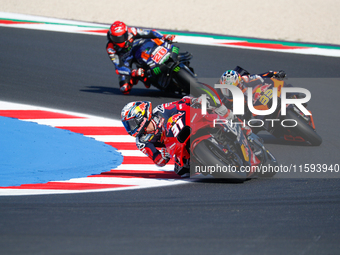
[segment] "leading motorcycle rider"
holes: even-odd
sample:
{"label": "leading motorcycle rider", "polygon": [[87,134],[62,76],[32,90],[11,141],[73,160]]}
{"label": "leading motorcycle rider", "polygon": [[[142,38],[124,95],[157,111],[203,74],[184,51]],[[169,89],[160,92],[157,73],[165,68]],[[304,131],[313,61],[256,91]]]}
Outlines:
{"label": "leading motorcycle rider", "polygon": [[[152,110],[152,103],[148,101],[141,101],[131,102],[124,106],[121,112],[121,120],[128,134],[136,138],[136,144],[139,150],[148,156],[157,166],[162,167],[167,164],[171,157],[165,148],[164,139],[166,136],[166,128],[167,120],[172,116],[178,113],[177,109],[181,108],[181,104],[191,105],[196,100],[191,97],[183,97],[181,100],[159,105]],[[176,163],[174,170],[176,173],[182,176],[188,174],[190,171],[189,166],[189,162],[185,162],[184,167],[179,167]],[[159,150],[156,148],[162,148]]]}
{"label": "leading motorcycle rider", "polygon": [[[128,134],[136,138],[136,144],[139,150],[148,156],[156,165],[161,167],[167,164],[171,157],[167,151],[164,142],[166,136],[167,124],[167,120],[172,116],[179,113],[177,112],[184,107],[180,104],[185,104],[188,106],[194,106],[201,107],[202,102],[201,97],[197,98],[186,96],[181,99],[181,100],[159,105],[153,109],[150,101],[141,101],[131,102],[124,106],[121,112],[121,120]],[[216,106],[212,106],[208,101],[207,109],[217,114],[223,118],[229,120],[234,118],[232,111],[226,108],[220,100],[217,102]],[[188,160],[183,167],[181,167],[175,163],[174,171],[180,176],[185,177],[189,175],[190,171],[190,163]],[[251,134],[251,129],[246,126],[243,130],[247,136]],[[178,162],[178,159],[174,158],[175,162]],[[159,150],[156,148],[162,148]]]}
{"label": "leading motorcycle rider", "polygon": [[106,45],[106,50],[109,57],[113,63],[115,67],[116,72],[119,76],[119,81],[120,91],[124,94],[129,94],[132,86],[137,84],[139,80],[143,82],[146,88],[150,88],[150,84],[147,79],[144,75],[144,70],[141,68],[136,69],[132,69],[132,65],[135,60],[131,53],[133,41],[137,39],[143,38],[160,39],[172,42],[175,37],[174,35],[163,35],[155,30],[142,29],[134,27],[129,27],[123,22],[119,21],[115,21],[110,27],[109,31],[107,33],[107,37],[108,41]]}

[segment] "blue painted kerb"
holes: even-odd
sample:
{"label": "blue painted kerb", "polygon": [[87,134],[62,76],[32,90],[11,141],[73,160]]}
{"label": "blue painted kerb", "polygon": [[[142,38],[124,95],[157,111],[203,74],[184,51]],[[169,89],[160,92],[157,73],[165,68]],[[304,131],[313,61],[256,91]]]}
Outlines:
{"label": "blue painted kerb", "polygon": [[77,133],[52,127],[5,117],[0,117],[0,186],[17,186],[22,184],[45,183],[49,181],[56,181],[67,180],[74,178],[85,177],[92,174],[99,174],[102,172],[109,171],[122,163],[123,157],[116,149],[104,143]]}

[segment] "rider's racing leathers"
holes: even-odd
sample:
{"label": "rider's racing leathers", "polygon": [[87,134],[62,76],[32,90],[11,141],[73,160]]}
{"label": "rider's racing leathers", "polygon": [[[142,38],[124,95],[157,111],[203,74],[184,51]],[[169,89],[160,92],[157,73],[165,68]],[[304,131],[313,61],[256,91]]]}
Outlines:
{"label": "rider's racing leathers", "polygon": [[139,80],[143,81],[146,87],[149,88],[150,84],[144,76],[143,70],[133,70],[132,65],[135,60],[132,54],[132,49],[133,41],[137,39],[144,38],[172,40],[174,36],[164,35],[155,30],[151,30],[143,29],[132,27],[128,27],[128,40],[126,45],[122,48],[118,46],[113,42],[111,41],[109,32],[107,33],[107,37],[108,41],[106,45],[106,50],[109,57],[115,66],[116,72],[119,76],[119,81],[120,89],[124,94],[128,94],[131,90],[132,86],[137,84]]}
{"label": "rider's racing leathers", "polygon": [[[136,144],[139,150],[148,156],[156,165],[161,167],[166,165],[170,159],[170,155],[169,155],[161,150],[156,149],[159,148],[165,148],[164,140],[166,135],[166,128],[167,120],[172,116],[178,113],[178,109],[182,109],[181,104],[191,105],[193,99],[189,97],[185,97],[181,99],[181,100],[169,103],[161,104],[154,108],[151,121],[155,128],[154,132],[148,134],[144,134],[136,137]],[[181,175],[189,173],[189,162],[185,162],[188,163],[183,167],[179,167],[176,163],[174,169],[177,174]],[[178,159],[174,158],[175,162]]]}

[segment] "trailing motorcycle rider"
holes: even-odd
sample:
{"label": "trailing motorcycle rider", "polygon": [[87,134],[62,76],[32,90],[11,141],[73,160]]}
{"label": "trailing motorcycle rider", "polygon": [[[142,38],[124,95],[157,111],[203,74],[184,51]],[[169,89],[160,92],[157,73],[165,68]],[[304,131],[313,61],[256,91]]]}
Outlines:
{"label": "trailing motorcycle rider", "polygon": [[[245,74],[241,75],[238,71],[232,70],[228,70],[223,73],[220,78],[219,83],[221,84],[232,85],[238,87],[243,93],[245,97],[245,105],[247,100],[247,88],[252,87],[255,91],[257,87],[264,85],[266,81],[266,79],[275,78],[279,80],[283,80],[286,76],[286,72],[282,70],[278,71],[269,71],[265,73],[257,74],[250,74],[240,67],[238,67],[239,72],[245,71]],[[232,108],[232,98],[230,93],[228,89],[222,88],[218,91],[222,98],[222,102],[229,108]]]}
{"label": "trailing motorcycle rider", "polygon": [[110,27],[109,31],[107,33],[107,37],[108,41],[106,45],[106,50],[110,59],[115,66],[116,72],[119,76],[119,81],[120,91],[124,94],[129,94],[131,89],[133,85],[137,85],[138,81],[142,81],[147,88],[150,88],[150,84],[147,79],[142,68],[134,69],[131,67],[135,60],[131,53],[133,41],[137,39],[143,38],[160,39],[172,42],[175,37],[174,35],[163,35],[155,30],[142,29],[134,27],[129,27],[124,23],[120,21],[115,21]]}
{"label": "trailing motorcycle rider", "polygon": [[[283,80],[286,76],[286,72],[282,70],[278,71],[269,71],[265,73],[259,74],[251,74],[253,75],[247,74],[241,75],[240,73],[234,70],[226,70],[221,76],[219,82],[221,84],[232,85],[237,87],[241,89],[243,93],[246,93],[247,88],[249,87],[253,87],[253,88],[264,83],[266,78],[275,78],[279,80]],[[228,97],[230,96],[228,90],[226,89],[221,89],[222,94]]]}

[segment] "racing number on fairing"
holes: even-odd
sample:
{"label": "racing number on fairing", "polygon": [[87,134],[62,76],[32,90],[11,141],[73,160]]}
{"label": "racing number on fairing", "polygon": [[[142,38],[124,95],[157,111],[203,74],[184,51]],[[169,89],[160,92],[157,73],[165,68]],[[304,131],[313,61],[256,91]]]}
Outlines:
{"label": "racing number on fairing", "polygon": [[171,127],[171,131],[173,132],[175,138],[176,137],[177,137],[181,129],[183,129],[184,125],[182,121],[182,119],[178,119],[176,123]]}
{"label": "racing number on fairing", "polygon": [[272,89],[269,89],[265,91],[263,95],[259,98],[260,103],[264,105],[267,105],[270,99],[272,99],[273,95],[273,93]]}
{"label": "racing number on fairing", "polygon": [[155,63],[159,63],[160,60],[164,57],[167,52],[166,48],[162,47],[159,51],[158,49],[158,52],[154,55],[152,59]]}

